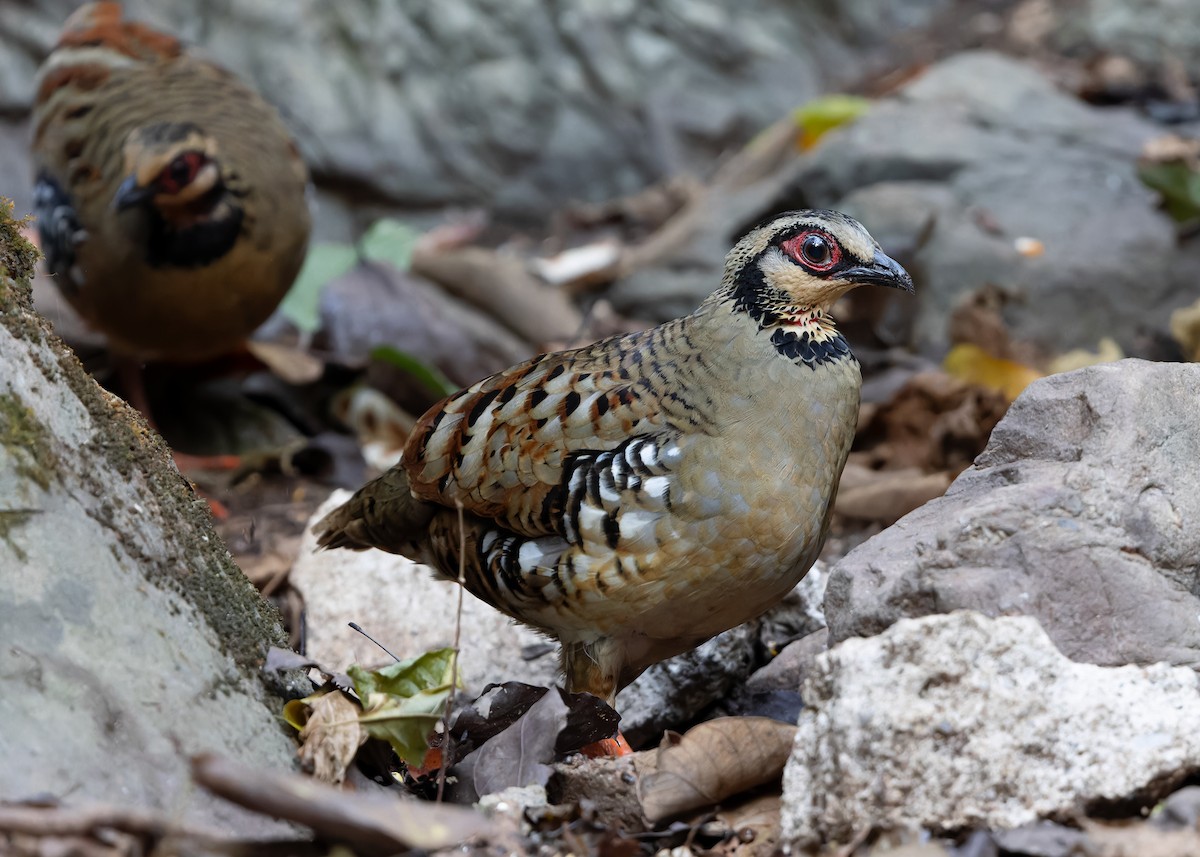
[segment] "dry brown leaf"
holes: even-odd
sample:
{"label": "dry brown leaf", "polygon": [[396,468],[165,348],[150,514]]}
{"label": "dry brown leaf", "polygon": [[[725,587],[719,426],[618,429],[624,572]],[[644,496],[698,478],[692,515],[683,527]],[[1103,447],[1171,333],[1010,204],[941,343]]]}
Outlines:
{"label": "dry brown leaf", "polygon": [[639,764],[638,792],[646,818],[654,823],[689,810],[715,804],[749,789],[778,778],[791,752],[795,731],[795,725],[760,717],[725,717],[697,725],[674,744],[661,746],[656,756],[656,770],[643,773]]}
{"label": "dry brown leaf", "polygon": [[359,722],[362,707],[339,689],[312,699],[307,721],[299,736],[301,743],[298,754],[305,766],[311,769],[315,778],[333,785],[340,785],[359,748],[366,740],[367,734]]}
{"label": "dry brown leaf", "polygon": [[256,358],[269,368],[271,372],[289,384],[300,385],[314,382],[322,376],[325,367],[322,361],[303,350],[280,343],[255,341],[251,340],[246,343],[247,350]]}
{"label": "dry brown leaf", "polygon": [[717,813],[716,820],[733,833],[731,847],[724,852],[732,857],[766,857],[778,853],[781,803],[781,794],[766,794],[755,796],[741,803]]}

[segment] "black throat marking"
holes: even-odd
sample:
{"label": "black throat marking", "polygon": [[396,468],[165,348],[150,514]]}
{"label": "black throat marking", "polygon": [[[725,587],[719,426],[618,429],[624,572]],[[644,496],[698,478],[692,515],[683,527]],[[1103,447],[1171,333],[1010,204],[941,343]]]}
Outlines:
{"label": "black throat marking", "polygon": [[146,261],[152,268],[195,268],[207,266],[227,254],[235,244],[240,234],[245,215],[242,207],[231,205],[225,208],[218,217],[200,220],[181,228],[173,226],[151,207],[145,208],[149,224],[146,246]]}
{"label": "black throat marking", "polygon": [[767,283],[756,257],[745,265],[735,278],[732,293],[734,310],[744,312],[757,322],[760,331],[771,331],[771,341],[777,352],[798,365],[804,365],[815,370],[820,365],[854,358],[844,337],[833,327],[814,326],[811,331],[802,326],[791,306],[787,295]]}

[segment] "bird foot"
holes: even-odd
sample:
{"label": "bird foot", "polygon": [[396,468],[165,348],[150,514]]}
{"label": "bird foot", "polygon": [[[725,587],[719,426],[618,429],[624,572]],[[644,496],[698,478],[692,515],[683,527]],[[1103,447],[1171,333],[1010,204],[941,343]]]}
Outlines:
{"label": "bird foot", "polygon": [[633,752],[622,733],[618,732],[615,737],[604,739],[582,747],[579,751],[588,758],[614,758],[632,755]]}

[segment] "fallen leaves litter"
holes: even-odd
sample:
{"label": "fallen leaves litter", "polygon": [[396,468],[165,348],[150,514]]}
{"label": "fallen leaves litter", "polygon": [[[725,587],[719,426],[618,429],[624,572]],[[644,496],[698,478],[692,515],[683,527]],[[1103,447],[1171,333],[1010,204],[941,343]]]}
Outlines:
{"label": "fallen leaves litter", "polygon": [[714,804],[780,777],[791,752],[796,726],[760,717],[726,717],[705,722],[693,728],[675,743],[664,742],[657,751],[654,770],[639,774],[638,794],[646,818],[655,823],[687,811]]}
{"label": "fallen leaves litter", "polygon": [[872,469],[901,470],[914,467],[925,473],[944,472],[956,475],[968,466],[984,447],[995,425],[1007,410],[1008,402],[1002,393],[979,387],[939,371],[917,373],[886,403],[863,414],[852,457],[857,463]]}

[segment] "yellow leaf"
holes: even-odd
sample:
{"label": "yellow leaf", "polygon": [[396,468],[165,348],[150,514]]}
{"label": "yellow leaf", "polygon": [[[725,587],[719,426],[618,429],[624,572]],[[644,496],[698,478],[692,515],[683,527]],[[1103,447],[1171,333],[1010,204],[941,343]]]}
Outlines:
{"label": "yellow leaf", "polygon": [[294,699],[287,702],[284,707],[282,714],[283,718],[287,723],[298,731],[302,730],[307,722],[314,703],[330,692],[330,687],[326,686],[318,690],[309,696],[301,699]]}
{"label": "yellow leaf", "polygon": [[1200,300],[1192,305],[1175,310],[1170,317],[1170,330],[1172,335],[1182,348],[1186,359],[1193,362],[1200,362]]}
{"label": "yellow leaf", "polygon": [[815,99],[794,110],[794,120],[800,131],[800,147],[805,150],[812,148],[824,134],[831,130],[856,119],[865,113],[873,103],[868,99],[851,95],[835,94]]}
{"label": "yellow leaf", "polygon": [[1123,351],[1113,339],[1106,337],[1100,341],[1096,352],[1090,352],[1085,349],[1076,349],[1063,354],[1053,360],[1049,367],[1049,373],[1053,374],[1070,371],[1092,365],[1120,360],[1124,357]]}
{"label": "yellow leaf", "polygon": [[1000,392],[1011,401],[1017,397],[1029,383],[1043,376],[1037,370],[1014,361],[993,357],[976,345],[965,343],[954,346],[943,360],[943,368],[949,375],[971,384]]}

